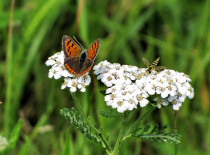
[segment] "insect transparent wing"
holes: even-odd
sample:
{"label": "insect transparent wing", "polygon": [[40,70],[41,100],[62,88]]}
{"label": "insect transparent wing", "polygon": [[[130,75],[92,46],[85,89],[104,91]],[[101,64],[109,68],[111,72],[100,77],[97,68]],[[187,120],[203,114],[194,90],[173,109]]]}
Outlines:
{"label": "insect transparent wing", "polygon": [[142,59],[143,63],[147,66],[148,69],[150,64],[149,61],[147,59],[143,58]]}

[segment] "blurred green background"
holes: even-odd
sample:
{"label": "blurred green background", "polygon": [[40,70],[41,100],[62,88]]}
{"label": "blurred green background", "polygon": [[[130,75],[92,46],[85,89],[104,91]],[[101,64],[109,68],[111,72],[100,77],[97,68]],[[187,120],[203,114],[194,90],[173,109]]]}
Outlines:
{"label": "blurred green background", "polygon": [[[186,99],[178,113],[177,122],[177,128],[182,137],[181,142],[178,146],[178,154],[188,154],[193,155],[202,154],[210,154],[210,102],[209,98],[210,74],[210,0],[203,1],[195,0],[107,0],[100,1],[94,0],[82,0],[78,1],[64,0],[18,0],[13,6],[12,1],[0,0],[0,102],[0,134],[8,139],[9,146],[4,154],[54,154],[105,154],[104,150],[98,145],[86,138],[73,127],[59,114],[61,108],[75,106],[68,90],[61,90],[60,87],[63,80],[48,79],[48,67],[44,65],[47,58],[57,52],[62,50],[61,39],[63,35],[75,36],[87,49],[96,38],[101,38],[102,45],[100,47],[95,63],[105,60],[118,63],[145,67],[141,60],[142,57],[147,58],[150,62],[161,56],[160,64],[172,69],[190,75],[195,93],[194,100]],[[76,92],[85,112],[96,125],[101,127],[105,135],[109,135],[109,142],[114,145],[120,124],[118,118],[108,119],[98,115],[98,111],[108,109],[100,92],[101,86],[94,76],[86,93]],[[139,155],[158,154],[162,155],[174,154],[174,144],[141,141],[136,139],[130,139],[121,146],[120,154],[131,154]],[[161,125],[168,124],[170,129],[174,129],[172,107],[154,111],[145,123],[157,123]],[[140,115],[141,111],[137,111],[130,117],[128,126]],[[12,12],[12,18],[9,17]]]}

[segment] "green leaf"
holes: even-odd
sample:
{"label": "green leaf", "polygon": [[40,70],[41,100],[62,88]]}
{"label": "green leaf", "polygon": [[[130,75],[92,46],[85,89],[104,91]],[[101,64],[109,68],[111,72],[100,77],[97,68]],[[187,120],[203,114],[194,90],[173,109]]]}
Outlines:
{"label": "green leaf", "polygon": [[149,106],[146,110],[141,116],[142,117],[140,117],[130,126],[129,130],[128,130],[126,135],[130,135],[133,131],[135,131],[139,129],[139,126],[143,120],[147,118],[151,113],[151,112],[155,110],[156,106]]}
{"label": "green leaf", "polygon": [[101,145],[102,147],[106,148],[106,147],[103,142],[101,138],[98,134],[94,132],[89,124],[85,120],[78,112],[75,108],[67,109],[69,108],[63,108],[65,109],[61,109],[60,113],[75,127],[85,136],[91,140],[92,140],[97,143]]}
{"label": "green leaf", "polygon": [[167,127],[168,129],[167,125],[166,125],[161,128],[156,124],[152,129],[150,125],[148,125],[143,128],[136,129],[136,130],[132,132],[130,136],[133,137],[139,138],[144,140],[160,142],[165,142],[176,143],[174,144],[180,143],[180,138],[181,136],[179,134],[178,135],[176,130],[169,131],[171,132],[166,132]]}
{"label": "green leaf", "polygon": [[98,113],[102,116],[107,118],[112,117],[122,117],[123,115],[119,113],[115,110],[114,109],[110,109],[108,110],[104,111],[106,110],[102,111],[101,111]]}

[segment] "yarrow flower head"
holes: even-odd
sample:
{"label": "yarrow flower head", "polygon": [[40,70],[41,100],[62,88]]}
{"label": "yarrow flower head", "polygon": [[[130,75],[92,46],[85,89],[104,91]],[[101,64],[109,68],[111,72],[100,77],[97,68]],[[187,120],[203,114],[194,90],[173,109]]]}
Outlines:
{"label": "yarrow flower head", "polygon": [[66,69],[64,65],[64,52],[62,51],[56,53],[50,57],[48,59],[45,64],[48,66],[51,66],[50,71],[49,69],[48,77],[51,78],[59,79],[63,77],[64,79],[64,81],[62,85],[61,84],[61,89],[70,88],[68,89],[72,92],[76,92],[78,88],[81,92],[85,92],[86,90],[86,86],[90,85],[91,79],[88,73],[88,72],[82,76],[81,76],[78,78],[77,78]]}
{"label": "yarrow flower head", "polygon": [[0,151],[3,151],[8,145],[8,140],[4,137],[0,135]]}
{"label": "yarrow flower head", "polygon": [[192,99],[194,95],[194,91],[189,83],[191,80],[188,75],[174,71],[174,70],[165,69],[159,72],[154,70],[148,73],[146,68],[141,68],[140,70],[137,66],[121,65],[116,63],[112,64],[107,61],[103,61],[98,64],[94,66],[94,74],[97,75],[97,79],[99,80],[108,87],[106,91],[105,100],[107,105],[117,109],[117,111],[122,113],[126,111],[135,109],[139,106],[144,107],[150,102],[148,97],[152,97],[155,102],[157,103],[157,107],[160,108],[163,106],[172,105],[173,110],[179,110],[186,97]]}

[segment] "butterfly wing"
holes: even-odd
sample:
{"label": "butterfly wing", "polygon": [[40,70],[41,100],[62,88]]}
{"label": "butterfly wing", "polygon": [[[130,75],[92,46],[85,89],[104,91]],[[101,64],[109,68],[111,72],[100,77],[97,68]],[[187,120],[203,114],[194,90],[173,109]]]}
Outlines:
{"label": "butterfly wing", "polygon": [[94,62],[95,61],[91,60],[87,59],[85,62],[84,64],[83,62],[83,65],[80,71],[80,76],[84,75],[86,72],[90,70]]}
{"label": "butterfly wing", "polygon": [[79,58],[77,57],[73,57],[75,58],[65,58],[64,60],[64,64],[66,68],[68,71],[76,76],[79,74],[79,69],[80,71],[79,66]]}
{"label": "butterfly wing", "polygon": [[71,58],[74,57],[78,57],[81,52],[82,51],[80,47],[73,39],[66,35],[64,35],[62,39],[62,47],[66,58],[67,57]]}
{"label": "butterfly wing", "polygon": [[94,60],[97,54],[99,47],[100,43],[100,39],[98,39],[100,38],[96,39],[92,45],[90,47],[87,52],[87,58],[90,60]]}
{"label": "butterfly wing", "polygon": [[76,76],[79,72],[79,56],[81,52],[82,51],[80,47],[73,39],[66,35],[64,35],[62,39],[62,46],[64,53],[65,57],[64,60],[64,64],[66,68],[68,71]]}
{"label": "butterfly wing", "polygon": [[98,39],[100,38],[96,39],[92,45],[90,47],[87,52],[87,58],[85,62],[83,64],[80,70],[80,76],[84,75],[86,72],[90,70],[93,64],[99,48],[100,43],[100,39]]}

